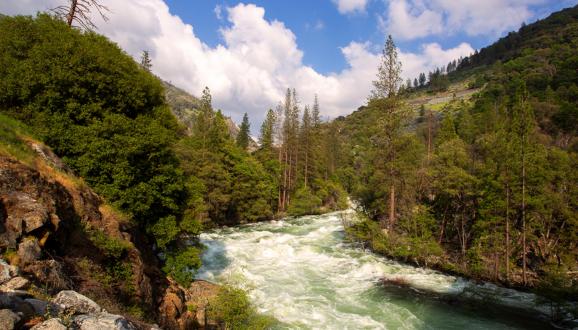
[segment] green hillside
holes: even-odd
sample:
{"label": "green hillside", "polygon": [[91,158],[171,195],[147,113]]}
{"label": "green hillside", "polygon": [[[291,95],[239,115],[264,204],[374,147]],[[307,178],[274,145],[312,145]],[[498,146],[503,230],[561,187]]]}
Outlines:
{"label": "green hillside", "polygon": [[375,251],[420,265],[425,265],[471,277],[501,282],[507,285],[539,288],[553,296],[575,298],[578,287],[578,249],[576,245],[578,228],[578,153],[578,7],[574,7],[522,28],[461,62],[457,70],[449,72],[449,90],[434,93],[429,86],[404,91],[397,96],[384,101],[373,101],[348,116],[335,119],[330,129],[340,132],[339,173],[342,182],[359,205],[367,220],[348,229],[353,237],[367,242]]}

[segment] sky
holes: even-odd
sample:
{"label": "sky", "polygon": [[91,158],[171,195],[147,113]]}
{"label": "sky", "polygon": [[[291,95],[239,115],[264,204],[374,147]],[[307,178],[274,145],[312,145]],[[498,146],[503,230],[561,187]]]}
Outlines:
{"label": "sky", "polygon": [[[349,114],[365,103],[372,88],[385,38],[390,33],[396,43],[402,64],[404,80],[446,64],[453,59],[468,55],[527,23],[531,23],[563,8],[575,6],[578,0],[295,0],[288,1],[270,0],[237,1],[181,0],[100,0],[109,10],[107,23],[95,14],[94,21],[100,32],[115,42],[138,61],[144,49],[149,51],[152,59],[152,71],[161,78],[198,96],[206,85],[210,88],[215,106],[238,122],[246,111],[251,119],[252,133],[256,134],[267,110],[276,106],[283,98],[286,88],[295,88],[302,105],[311,104],[316,93],[319,98],[322,115],[327,119]],[[30,15],[67,3],[67,0],[0,0],[0,13],[11,15]]]}

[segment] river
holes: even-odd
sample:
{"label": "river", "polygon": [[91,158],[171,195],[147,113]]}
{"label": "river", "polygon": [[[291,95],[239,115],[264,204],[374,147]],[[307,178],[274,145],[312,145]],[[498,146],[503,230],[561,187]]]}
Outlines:
{"label": "river", "polygon": [[[317,216],[308,216],[285,220],[267,222],[231,228],[221,228],[201,235],[201,240],[207,247],[203,257],[203,266],[197,274],[198,278],[220,283],[228,283],[247,290],[252,301],[260,312],[271,315],[283,323],[277,327],[283,329],[527,329],[532,328],[543,329],[545,325],[519,315],[504,307],[534,308],[537,313],[542,307],[533,307],[534,295],[501,288],[490,284],[478,284],[431,270],[409,266],[376,255],[346,241],[339,212]],[[439,297],[458,295],[476,295],[484,294],[479,303],[449,300]],[[380,284],[383,278],[401,279],[413,288],[390,288]]]}

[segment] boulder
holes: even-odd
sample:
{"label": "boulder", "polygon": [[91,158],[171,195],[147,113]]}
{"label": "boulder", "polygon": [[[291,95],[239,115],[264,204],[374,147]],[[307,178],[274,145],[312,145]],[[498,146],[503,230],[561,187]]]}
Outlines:
{"label": "boulder", "polygon": [[181,330],[196,328],[196,319],[195,314],[188,310],[186,295],[185,291],[174,281],[170,280],[169,286],[166,290],[159,307],[159,322],[162,328],[175,329],[183,329]]}
{"label": "boulder", "polygon": [[34,307],[28,303],[23,299],[30,295],[25,292],[15,291],[17,292],[0,293],[0,309],[9,309],[19,314],[23,320],[27,320],[35,316],[36,314]]}
{"label": "boulder", "polygon": [[74,324],[81,330],[135,330],[136,328],[125,318],[123,316],[111,314],[104,312],[106,313],[102,313],[83,315],[79,315],[74,318]]}
{"label": "boulder", "polygon": [[10,266],[2,259],[0,259],[0,284],[1,284],[11,279],[10,268]]}
{"label": "boulder", "polygon": [[65,290],[58,293],[57,296],[52,299],[52,303],[56,304],[66,311],[76,314],[85,314],[98,313],[104,310],[92,300],[87,297],[76,292],[71,290]]}
{"label": "boulder", "polygon": [[14,192],[2,197],[2,203],[6,211],[7,216],[5,220],[5,228],[8,241],[12,244],[21,236],[44,226],[50,219],[48,211],[46,207],[27,194],[20,192]]}
{"label": "boulder", "polygon": [[56,318],[51,318],[39,324],[38,324],[31,328],[31,330],[66,330],[67,328],[61,321],[60,319]]}
{"label": "boulder", "polygon": [[0,329],[6,330],[10,330],[17,329],[18,327],[18,323],[20,322],[21,318],[15,313],[8,309],[4,309],[0,310]]}
{"label": "boulder", "polygon": [[42,253],[40,245],[38,244],[38,240],[34,237],[30,237],[25,239],[19,244],[18,249],[18,255],[20,264],[26,265],[35,261],[39,259]]}
{"label": "boulder", "polygon": [[53,303],[50,303],[46,301],[33,298],[27,298],[29,299],[24,299],[24,301],[33,307],[36,314],[45,316],[46,315],[50,315],[54,317],[60,314],[61,310],[61,308],[57,305]]}
{"label": "boulder", "polygon": [[[195,280],[186,291],[186,295],[187,305],[194,306],[195,318],[198,322],[198,326],[202,328],[215,326],[217,325],[215,321],[208,318],[206,311],[210,300],[217,296],[220,286],[211,282],[200,280]],[[208,324],[204,324],[206,320]]]}
{"label": "boulder", "polygon": [[20,290],[24,290],[28,288],[30,284],[30,283],[27,279],[18,276],[11,279],[1,285],[0,286],[0,291],[6,292],[11,291]]}

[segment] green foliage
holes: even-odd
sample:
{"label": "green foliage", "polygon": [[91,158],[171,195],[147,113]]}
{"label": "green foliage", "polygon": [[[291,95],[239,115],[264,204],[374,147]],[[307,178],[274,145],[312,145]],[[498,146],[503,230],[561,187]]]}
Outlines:
{"label": "green foliage", "polygon": [[28,164],[31,164],[34,157],[34,153],[26,144],[24,140],[25,137],[29,137],[33,135],[29,128],[20,122],[14,119],[0,113],[0,154],[6,154],[16,158]]}
{"label": "green foliage", "polygon": [[202,251],[196,247],[187,247],[187,248],[175,251],[168,251],[166,255],[165,265],[164,265],[162,270],[184,287],[188,287],[193,279],[196,271],[201,265],[201,260],[200,256]]}
{"label": "green foliage", "polygon": [[267,316],[259,315],[251,304],[247,295],[243,290],[228,286],[222,286],[217,295],[213,300],[209,301],[209,315],[211,319],[216,319],[223,325],[225,329],[269,329],[276,321],[272,318]]}
{"label": "green foliage", "polygon": [[0,78],[0,107],[8,114],[24,121],[94,189],[122,211],[128,213],[144,228],[152,228],[157,220],[172,216],[178,221],[187,198],[183,175],[172,147],[177,138],[177,123],[164,103],[163,88],[159,80],[141,67],[115,44],[95,33],[70,29],[65,23],[41,13],[37,18],[25,17],[0,17]]}
{"label": "green foliage", "polygon": [[247,149],[249,145],[250,133],[250,125],[247,113],[245,113],[236,139],[237,146],[243,150]]}
{"label": "green foliage", "polygon": [[[340,155],[338,177],[369,220],[353,226],[348,231],[352,237],[365,241],[376,251],[408,261],[432,264],[439,268],[473,277],[526,286],[553,286],[566,293],[572,293],[578,259],[575,244],[578,231],[576,175],[578,141],[576,115],[578,95],[576,61],[578,6],[523,28],[464,61],[446,77],[454,81],[475,77],[474,86],[484,88],[468,101],[454,100],[442,104],[435,115],[428,116],[425,108],[419,113],[409,113],[409,117],[397,117],[391,100],[371,101],[346,118],[337,118],[332,129],[339,132],[340,149],[348,151]],[[382,232],[377,224],[391,219],[389,206],[392,187],[396,194],[395,225]],[[560,274],[569,274],[566,279],[559,278]],[[410,98],[422,97],[409,93]],[[551,270],[554,264],[559,272]],[[523,279],[524,267],[527,280]]]}
{"label": "green foliage", "polygon": [[187,185],[189,192],[189,201],[181,227],[186,230],[194,232],[199,229],[198,224],[236,224],[266,220],[273,216],[272,202],[276,189],[272,177],[259,162],[234,143],[230,136],[223,116],[220,111],[214,112],[210,103],[211,97],[207,88],[204,92],[202,110],[199,114],[200,120],[208,122],[203,126],[194,126],[192,136],[182,139],[177,145],[176,150],[178,157],[182,161],[184,172],[190,179]]}
{"label": "green foliage", "polygon": [[150,229],[153,235],[156,239],[157,244],[159,248],[164,249],[166,248],[168,244],[174,241],[180,233],[180,229],[177,223],[175,216],[171,215],[162,218],[157,221]]}
{"label": "green foliage", "polygon": [[105,232],[100,229],[93,228],[89,225],[85,225],[84,230],[87,235],[89,239],[106,257],[118,260],[122,258],[127,251],[132,247],[130,243],[124,240],[109,236]]}
{"label": "green foliage", "polygon": [[319,209],[322,204],[322,200],[317,196],[307,187],[303,187],[297,190],[290,205],[288,209],[288,213],[293,216],[298,216],[312,214],[319,214]]}

